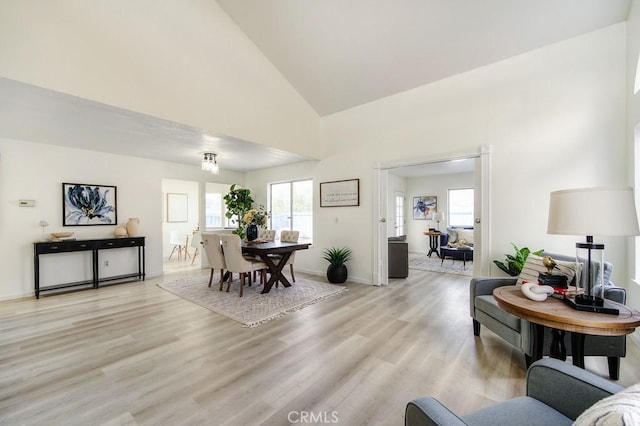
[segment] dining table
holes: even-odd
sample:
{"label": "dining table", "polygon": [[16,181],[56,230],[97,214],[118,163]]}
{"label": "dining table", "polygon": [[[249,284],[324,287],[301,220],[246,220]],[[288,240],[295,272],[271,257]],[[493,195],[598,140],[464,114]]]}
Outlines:
{"label": "dining table", "polygon": [[282,272],[293,251],[309,249],[310,243],[294,242],[270,241],[258,241],[242,241],[241,245],[242,253],[259,257],[267,266],[269,270],[270,276],[269,280],[265,283],[262,293],[268,293],[276,282],[282,283],[286,287],[290,287],[291,284],[286,276]]}

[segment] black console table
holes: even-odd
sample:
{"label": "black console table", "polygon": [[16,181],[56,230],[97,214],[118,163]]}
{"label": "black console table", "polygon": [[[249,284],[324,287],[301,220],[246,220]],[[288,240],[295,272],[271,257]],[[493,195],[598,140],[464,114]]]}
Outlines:
{"label": "black console table", "polygon": [[[111,281],[120,281],[145,280],[145,237],[128,237],[126,238],[113,238],[69,241],[53,242],[38,242],[34,243],[34,269],[35,295],[38,299],[41,292],[79,286],[91,286],[91,288],[98,288],[100,283]],[[40,288],[40,255],[50,254],[74,252],[81,251],[92,251],[92,279],[78,282],[66,283]],[[138,265],[138,271],[134,273],[122,275],[101,278],[99,275],[99,254],[101,250],[124,248],[137,247]]]}

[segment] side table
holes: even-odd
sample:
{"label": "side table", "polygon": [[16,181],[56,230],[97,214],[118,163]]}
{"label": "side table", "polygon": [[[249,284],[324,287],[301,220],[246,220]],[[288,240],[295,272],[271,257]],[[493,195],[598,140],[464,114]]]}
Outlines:
{"label": "side table", "polygon": [[440,254],[438,250],[439,248],[439,238],[442,233],[438,231],[431,231],[427,230],[422,232],[429,237],[429,245],[430,249],[427,255],[429,257],[435,252],[438,257],[440,257]]}

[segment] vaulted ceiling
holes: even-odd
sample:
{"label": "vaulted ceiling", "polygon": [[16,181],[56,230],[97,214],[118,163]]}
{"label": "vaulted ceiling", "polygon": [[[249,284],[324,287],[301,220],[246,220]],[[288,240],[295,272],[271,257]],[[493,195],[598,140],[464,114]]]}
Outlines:
{"label": "vaulted ceiling", "polygon": [[[321,117],[407,90],[626,20],[631,0],[216,0],[220,5]],[[37,88],[0,78],[0,136],[198,165],[199,157],[184,154],[203,149],[203,141],[214,151],[223,153],[224,162],[221,167],[241,171],[296,162],[304,159],[297,155],[242,141],[211,138],[199,129]],[[250,165],[244,160],[249,149],[254,160]],[[69,117],[82,117],[81,122]]]}

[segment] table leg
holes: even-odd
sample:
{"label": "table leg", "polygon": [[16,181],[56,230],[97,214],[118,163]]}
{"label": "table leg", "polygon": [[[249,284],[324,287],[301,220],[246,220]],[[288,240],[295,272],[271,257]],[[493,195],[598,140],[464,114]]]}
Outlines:
{"label": "table leg", "polygon": [[584,347],[585,335],[581,333],[571,332],[572,357],[573,361],[573,365],[584,369]]}
{"label": "table leg", "polygon": [[538,360],[542,359],[543,354],[544,334],[544,326],[533,323],[533,350],[532,359],[534,362]]}
{"label": "table leg", "polygon": [[552,329],[552,336],[553,336],[550,348],[550,357],[558,359],[565,361],[566,359],[566,348],[564,342],[565,331],[556,329]]}
{"label": "table leg", "polygon": [[267,265],[271,274],[271,276],[267,283],[265,283],[263,291],[261,293],[265,294],[269,292],[274,284],[279,281],[286,287],[290,287],[291,284],[286,277],[282,272],[283,269],[291,255],[291,252],[283,253],[277,264],[273,263],[273,258],[266,255],[260,255],[261,258]]}

